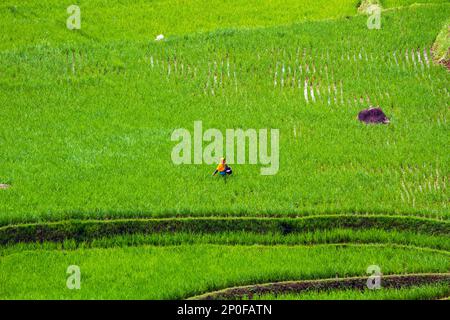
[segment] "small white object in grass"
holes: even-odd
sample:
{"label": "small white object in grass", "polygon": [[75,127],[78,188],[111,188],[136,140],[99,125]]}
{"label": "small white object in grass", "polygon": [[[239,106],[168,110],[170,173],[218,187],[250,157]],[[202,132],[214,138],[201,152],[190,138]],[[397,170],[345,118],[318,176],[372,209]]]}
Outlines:
{"label": "small white object in grass", "polygon": [[157,34],[157,38],[156,36],[155,41],[160,41],[164,39],[164,35],[162,34],[158,35]]}
{"label": "small white object in grass", "polygon": [[6,189],[10,187],[10,185],[6,184],[0,184],[0,189]]}

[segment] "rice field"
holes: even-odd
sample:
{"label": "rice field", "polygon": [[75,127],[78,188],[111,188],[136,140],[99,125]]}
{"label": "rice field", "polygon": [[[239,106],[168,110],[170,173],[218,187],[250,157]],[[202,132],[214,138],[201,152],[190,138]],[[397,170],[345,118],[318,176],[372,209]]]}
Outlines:
{"label": "rice field", "polygon": [[[0,5],[0,256],[0,299],[185,299],[228,288],[272,282],[364,277],[370,265],[379,265],[384,275],[438,274],[446,278],[450,272],[449,139],[450,75],[444,64],[436,63],[436,55],[445,56],[450,3],[439,0],[420,1],[400,0],[373,1],[381,5],[381,30],[369,30],[366,15],[358,11],[361,1],[350,0],[284,1],[166,1],[76,1],[81,9],[81,30],[66,29],[68,3],[54,0],[20,2],[5,0]],[[171,158],[173,148],[172,133],[180,127],[193,132],[196,121],[201,121],[204,129],[279,129],[279,167],[275,175],[260,175],[262,164],[232,163],[233,175],[225,179],[211,176],[216,164],[175,165]],[[427,283],[373,291],[359,288],[324,289],[298,293],[280,292],[251,297],[257,299],[434,299],[448,296],[448,282]],[[390,119],[389,125],[367,125],[356,121],[359,110],[379,105]],[[79,265],[82,276],[80,291],[66,288],[68,265]],[[162,33],[165,40],[154,41]]]}

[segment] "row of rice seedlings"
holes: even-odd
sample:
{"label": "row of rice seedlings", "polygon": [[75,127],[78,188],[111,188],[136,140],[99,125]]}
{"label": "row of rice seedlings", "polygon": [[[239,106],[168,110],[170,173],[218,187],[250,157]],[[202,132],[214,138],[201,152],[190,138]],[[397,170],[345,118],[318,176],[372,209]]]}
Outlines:
{"label": "row of rice seedlings", "polygon": [[225,65],[223,59],[219,65],[215,60],[212,64],[208,62],[208,72],[206,76],[206,79],[203,90],[205,95],[210,94],[214,96],[218,90],[223,89],[226,83],[232,83],[236,93],[238,90],[238,84],[236,68],[234,64],[230,67],[230,63],[227,58]]}
{"label": "row of rice seedlings", "polygon": [[443,208],[447,208],[448,206],[447,188],[449,177],[437,168],[434,170],[428,172],[421,170],[411,168],[405,169],[401,168],[401,194],[400,192],[401,200],[405,203],[409,203],[415,208],[417,198],[425,197],[428,194],[441,199]]}

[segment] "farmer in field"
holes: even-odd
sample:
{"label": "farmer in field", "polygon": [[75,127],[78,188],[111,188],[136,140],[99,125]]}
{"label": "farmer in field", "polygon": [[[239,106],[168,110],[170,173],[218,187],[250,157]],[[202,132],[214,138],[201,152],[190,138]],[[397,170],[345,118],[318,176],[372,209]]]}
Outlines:
{"label": "farmer in field", "polygon": [[232,173],[232,169],[226,163],[226,162],[225,158],[221,158],[220,162],[217,167],[213,174],[213,176],[217,174],[218,173],[222,176],[226,177],[227,175],[231,175]]}

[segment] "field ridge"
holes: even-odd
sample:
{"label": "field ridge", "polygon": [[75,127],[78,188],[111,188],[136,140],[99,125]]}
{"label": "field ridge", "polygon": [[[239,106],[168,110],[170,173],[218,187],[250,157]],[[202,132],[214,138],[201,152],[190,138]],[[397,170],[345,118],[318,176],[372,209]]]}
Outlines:
{"label": "field ridge", "polygon": [[[340,278],[335,278],[319,279],[311,280],[289,281],[274,282],[250,285],[232,287],[206,293],[188,298],[192,300],[208,300],[241,299],[245,297],[252,299],[253,295],[291,293],[298,293],[310,290],[351,289],[361,290],[367,287],[367,277],[354,277]],[[450,284],[450,273],[422,273],[420,274],[396,274],[382,275],[383,288],[401,288],[419,285],[441,282]]]}

